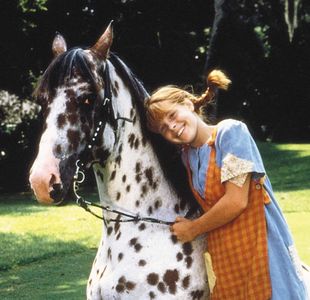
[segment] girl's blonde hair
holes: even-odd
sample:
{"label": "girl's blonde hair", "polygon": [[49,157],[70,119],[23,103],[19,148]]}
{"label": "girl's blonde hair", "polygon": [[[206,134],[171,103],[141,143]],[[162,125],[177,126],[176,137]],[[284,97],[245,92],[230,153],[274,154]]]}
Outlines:
{"label": "girl's blonde hair", "polygon": [[194,106],[194,110],[198,115],[202,116],[202,108],[214,98],[216,90],[219,89],[227,90],[232,81],[220,70],[214,70],[209,73],[207,80],[207,89],[201,96],[197,96],[183,89],[170,85],[162,87],[158,89],[146,100],[145,104],[147,112],[147,120],[149,129],[155,132],[158,132],[158,125],[159,121],[163,118],[165,114],[173,109],[175,105],[179,104],[184,105],[187,100],[191,101]]}

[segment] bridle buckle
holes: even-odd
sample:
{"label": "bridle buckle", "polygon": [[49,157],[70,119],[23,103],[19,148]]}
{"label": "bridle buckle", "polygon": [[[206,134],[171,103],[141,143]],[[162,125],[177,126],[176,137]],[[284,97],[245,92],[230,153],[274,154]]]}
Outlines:
{"label": "bridle buckle", "polygon": [[105,107],[111,100],[110,98],[106,97],[103,102],[103,106]]}

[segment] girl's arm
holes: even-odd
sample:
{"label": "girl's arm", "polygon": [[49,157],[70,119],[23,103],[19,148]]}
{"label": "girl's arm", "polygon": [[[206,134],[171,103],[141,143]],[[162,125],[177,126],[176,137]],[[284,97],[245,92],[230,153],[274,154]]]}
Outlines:
{"label": "girl's arm", "polygon": [[242,187],[240,187],[228,181],[224,183],[225,189],[225,194],[211,209],[200,217],[194,220],[190,220],[180,217],[176,217],[176,223],[170,227],[172,233],[177,236],[178,240],[185,242],[191,241],[200,235],[209,231],[213,230],[226,224],[233,220],[243,212],[247,206],[250,181],[251,176],[248,174],[247,178]]}

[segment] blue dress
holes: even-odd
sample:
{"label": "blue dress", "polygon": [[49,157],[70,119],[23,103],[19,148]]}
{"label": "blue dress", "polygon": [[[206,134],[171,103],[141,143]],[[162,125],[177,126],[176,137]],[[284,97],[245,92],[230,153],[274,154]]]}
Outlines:
{"label": "blue dress", "polygon": [[[260,154],[256,145],[245,124],[239,121],[230,119],[220,122],[217,126],[217,134],[215,142],[216,156],[216,163],[221,170],[221,182],[230,181],[241,187],[246,178],[245,174],[250,173],[255,180],[265,176],[264,186],[271,200],[265,207],[265,213],[267,225],[267,237],[270,275],[272,291],[272,300],[303,300],[308,299],[302,273],[301,263],[296,250],[290,231],[283,215],[275,199],[271,184],[266,174]],[[193,186],[198,192],[202,198],[204,198],[206,182],[206,176],[211,148],[207,143],[202,146],[197,148],[189,147],[188,154],[189,163],[192,174],[192,182]],[[183,160],[185,161],[185,154],[183,154]]]}

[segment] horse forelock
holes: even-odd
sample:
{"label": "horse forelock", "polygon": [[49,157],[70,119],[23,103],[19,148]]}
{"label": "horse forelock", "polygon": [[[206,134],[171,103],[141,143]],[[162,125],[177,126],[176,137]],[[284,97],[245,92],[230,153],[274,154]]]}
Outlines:
{"label": "horse forelock", "polygon": [[98,76],[95,72],[95,65],[94,61],[91,61],[89,55],[87,55],[86,51],[81,48],[73,48],[69,50],[54,58],[44,73],[39,81],[37,86],[33,94],[34,97],[39,99],[39,101],[41,97],[45,101],[51,101],[54,97],[58,89],[62,87],[69,86],[74,82],[73,78],[79,78],[79,81],[83,81],[89,83],[93,87],[97,84]]}

